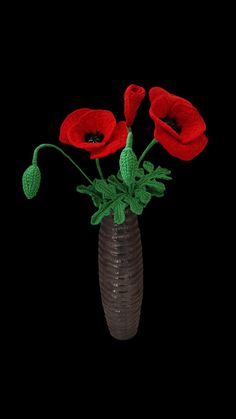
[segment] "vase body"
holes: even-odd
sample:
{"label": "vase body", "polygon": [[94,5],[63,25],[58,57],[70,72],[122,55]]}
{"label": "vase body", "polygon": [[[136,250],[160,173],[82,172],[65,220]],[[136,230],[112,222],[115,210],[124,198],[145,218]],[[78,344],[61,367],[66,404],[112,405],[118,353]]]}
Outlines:
{"label": "vase body", "polygon": [[138,330],[143,293],[143,266],[142,247],[140,233],[137,216],[127,210],[124,224],[119,225],[115,224],[112,215],[105,217],[101,223],[99,231],[98,259],[99,265],[99,280],[102,302],[106,320],[110,333],[115,338],[121,340],[126,340],[134,337]]}

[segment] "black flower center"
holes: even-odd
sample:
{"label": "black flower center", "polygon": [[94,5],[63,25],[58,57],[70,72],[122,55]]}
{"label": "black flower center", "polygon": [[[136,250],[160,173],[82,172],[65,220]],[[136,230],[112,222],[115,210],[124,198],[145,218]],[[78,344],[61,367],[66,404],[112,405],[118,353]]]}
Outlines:
{"label": "black flower center", "polygon": [[177,119],[172,118],[168,116],[167,116],[163,118],[160,119],[167,124],[174,130],[175,130],[179,135],[181,131],[181,127],[178,124],[176,120]]}
{"label": "black flower center", "polygon": [[98,131],[95,133],[86,133],[85,136],[85,142],[92,143],[98,143],[102,141],[104,137],[105,136],[101,133],[98,132]]}

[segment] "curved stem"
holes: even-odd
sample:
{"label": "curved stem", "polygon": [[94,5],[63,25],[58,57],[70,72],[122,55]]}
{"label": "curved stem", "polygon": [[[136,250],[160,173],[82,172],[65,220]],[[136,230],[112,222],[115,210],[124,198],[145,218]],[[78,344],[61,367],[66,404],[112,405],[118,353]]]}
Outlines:
{"label": "curved stem", "polygon": [[91,180],[83,171],[72,159],[72,158],[68,156],[65,152],[58,147],[52,144],[41,144],[35,149],[33,154],[32,163],[33,164],[37,165],[37,159],[39,150],[45,147],[52,148],[53,148],[61,152],[79,171],[86,179],[88,182],[92,184],[93,183]]}
{"label": "curved stem", "polygon": [[158,140],[154,139],[153,139],[146,148],[143,152],[138,161],[138,165],[140,165],[141,162],[149,151],[154,145],[158,143]]}
{"label": "curved stem", "polygon": [[102,180],[103,179],[104,181],[104,178],[100,164],[100,162],[98,158],[94,159],[96,160],[96,164],[98,172]]}

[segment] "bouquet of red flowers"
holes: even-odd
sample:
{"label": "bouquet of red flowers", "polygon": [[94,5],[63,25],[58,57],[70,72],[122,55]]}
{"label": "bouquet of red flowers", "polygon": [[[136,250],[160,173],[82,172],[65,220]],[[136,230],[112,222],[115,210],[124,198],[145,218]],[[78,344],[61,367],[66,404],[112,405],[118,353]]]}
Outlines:
{"label": "bouquet of red flowers", "polygon": [[[135,217],[141,214],[153,196],[159,198],[164,196],[165,188],[163,181],[170,180],[171,171],[160,166],[156,166],[145,158],[150,149],[159,143],[168,152],[174,157],[184,160],[190,160],[197,156],[204,148],[208,141],[205,133],[206,127],[203,119],[197,110],[189,101],[174,95],[159,87],[154,87],[149,90],[150,105],[149,114],[154,123],[154,138],[145,146],[142,154],[138,158],[133,148],[134,143],[132,128],[138,109],[145,96],[145,89],[132,83],[126,90],[124,94],[124,109],[125,121],[117,122],[112,112],[105,110],[95,110],[83,108],[74,111],[67,116],[61,126],[59,138],[62,143],[67,144],[88,151],[91,159],[95,160],[98,172],[98,178],[92,179],[60,148],[51,144],[41,144],[34,151],[32,163],[23,174],[23,190],[28,199],[35,197],[38,191],[41,180],[41,173],[37,163],[39,151],[43,148],[50,147],[58,150],[77,168],[87,183],[77,186],[77,191],[90,196],[96,208],[91,218],[91,225],[101,224],[99,259],[100,284],[106,318],[111,334],[119,339],[126,339],[133,336],[137,330],[142,297],[142,256],[139,232],[133,233],[131,227],[138,229]],[[116,173],[104,178],[100,160],[121,149],[119,157],[119,166]],[[137,269],[133,271],[135,265],[131,263],[132,249],[134,249],[133,258],[137,258]],[[107,226],[112,227],[113,234],[110,242],[107,232]],[[118,243],[117,237],[121,238],[124,242]],[[109,244],[109,250],[105,245],[105,240]],[[119,253],[122,248],[123,254]]]}
{"label": "bouquet of red flowers", "polygon": [[[81,185],[77,187],[77,191],[89,195],[98,209],[91,217],[91,224],[99,224],[105,216],[114,213],[115,223],[120,224],[124,222],[127,207],[135,214],[140,215],[153,196],[160,197],[164,196],[165,186],[162,180],[170,180],[170,170],[160,167],[155,167],[153,163],[144,159],[149,150],[159,142],[171,155],[183,160],[191,160],[203,150],[207,143],[207,138],[204,134],[206,127],[203,119],[195,107],[188,101],[172,94],[159,87],[151,88],[149,94],[151,104],[149,113],[155,125],[154,138],[146,147],[141,156],[138,159],[133,149],[132,126],[138,109],[145,95],[145,89],[133,84],[128,87],[124,94],[124,107],[125,121],[117,122],[112,112],[105,110],[94,110],[83,108],[76,110],[68,115],[61,126],[59,139],[63,143],[88,151],[91,159],[95,159],[99,175],[99,179],[92,180],[70,157],[66,155],[87,181],[88,185]],[[23,174],[23,189],[27,198],[32,199],[37,193],[40,185],[41,177],[40,170],[37,164],[38,152],[45,147],[51,147],[56,148],[64,154],[61,149],[51,144],[42,144],[35,149],[32,164]],[[122,149],[119,160],[119,168],[118,173],[112,174],[105,180],[99,160]]]}

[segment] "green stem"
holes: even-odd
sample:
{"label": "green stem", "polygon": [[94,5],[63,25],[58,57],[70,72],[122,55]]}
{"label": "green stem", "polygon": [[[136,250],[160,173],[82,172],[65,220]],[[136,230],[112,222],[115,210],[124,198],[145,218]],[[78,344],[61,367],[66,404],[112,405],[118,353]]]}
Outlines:
{"label": "green stem", "polygon": [[154,145],[158,143],[159,142],[155,139],[153,139],[146,148],[143,152],[138,161],[138,165],[140,165],[141,162],[149,151]]}
{"label": "green stem", "polygon": [[131,128],[130,128],[128,133],[126,143],[126,147],[132,148],[133,144],[133,136]]}
{"label": "green stem", "polygon": [[96,164],[98,172],[102,180],[103,179],[104,181],[104,178],[100,164],[100,162],[98,158],[96,159],[94,160],[96,160]]}
{"label": "green stem", "polygon": [[91,180],[76,163],[63,151],[58,147],[52,144],[40,144],[34,151],[32,160],[32,164],[37,165],[37,159],[39,150],[45,147],[52,148],[53,148],[59,151],[73,164],[86,179],[91,185],[93,182]]}

